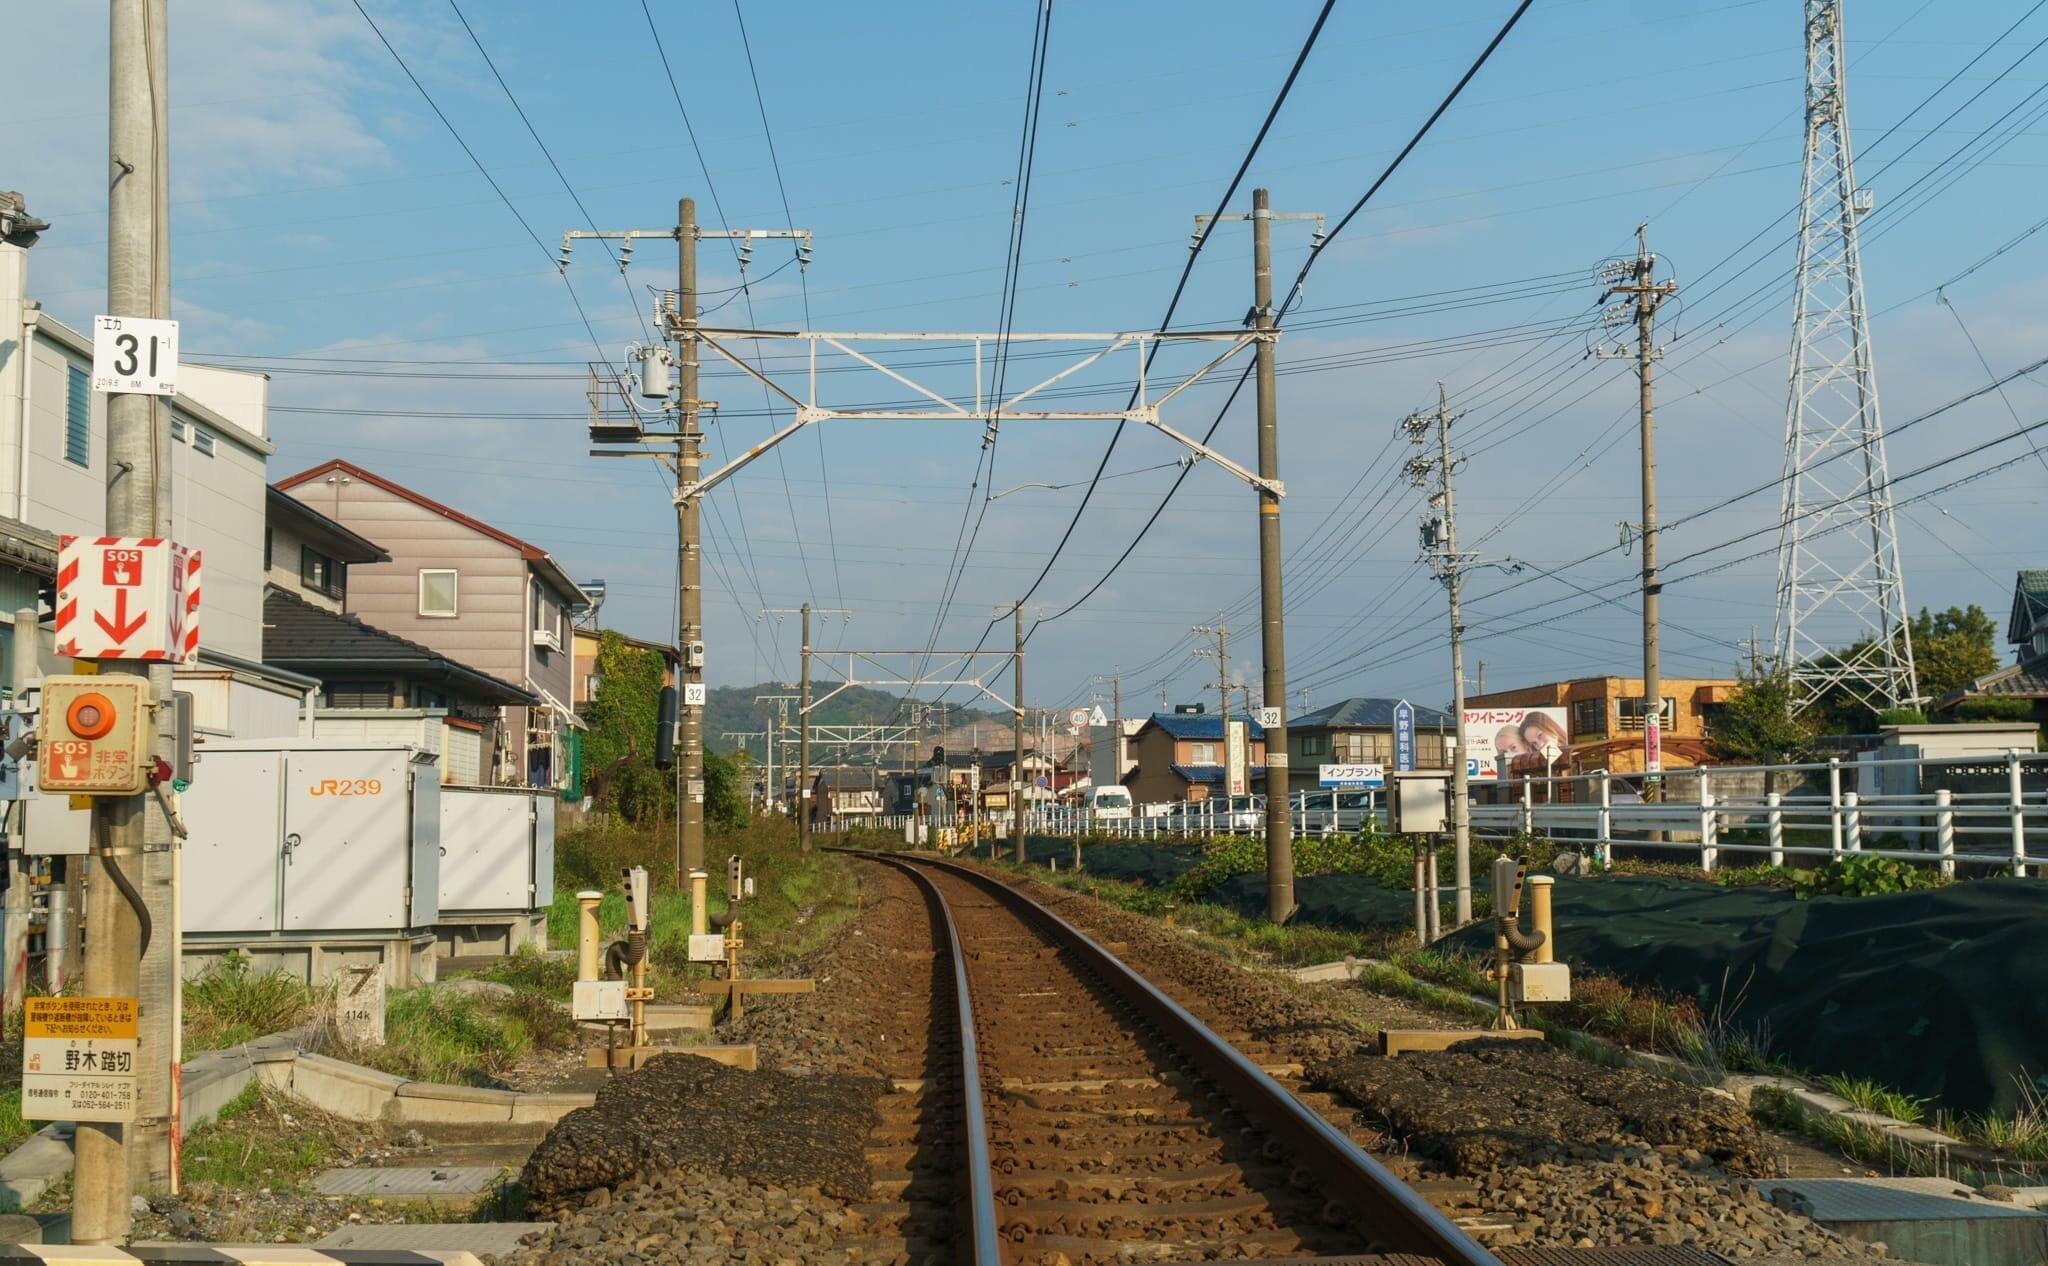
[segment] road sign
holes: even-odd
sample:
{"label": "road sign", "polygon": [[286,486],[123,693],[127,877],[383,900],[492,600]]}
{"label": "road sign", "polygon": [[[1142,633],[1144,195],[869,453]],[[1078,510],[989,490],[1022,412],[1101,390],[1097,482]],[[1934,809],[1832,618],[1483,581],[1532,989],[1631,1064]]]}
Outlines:
{"label": "road sign", "polygon": [[163,538],[60,536],[55,625],[56,653],[75,658],[137,660],[182,663],[196,654],[199,639],[200,553]]}
{"label": "road sign", "polygon": [[706,705],[707,695],[706,684],[699,682],[694,683],[685,683],[683,689],[685,706],[701,707]]}
{"label": "road sign", "polygon": [[1393,711],[1393,733],[1395,753],[1395,767],[1397,771],[1413,771],[1416,766],[1415,709],[1406,699],[1398,702]]}
{"label": "road sign", "polygon": [[1077,730],[1086,727],[1090,724],[1091,715],[1088,709],[1082,708],[1074,708],[1069,714],[1068,720],[1071,727]]}
{"label": "road sign", "polygon": [[1279,727],[1282,723],[1282,709],[1278,707],[1261,707],[1258,711],[1258,719],[1261,729]]}
{"label": "road sign", "polygon": [[1370,764],[1319,764],[1319,787],[1337,789],[1361,789],[1382,788],[1385,784],[1385,772],[1383,764],[1374,763]]}
{"label": "road sign", "polygon": [[136,393],[168,396],[176,394],[178,374],[178,324],[177,320],[97,315],[94,324],[92,388],[96,391],[111,393]]}
{"label": "road sign", "polygon": [[1238,720],[1226,720],[1225,765],[1226,794],[1234,797],[1249,794],[1249,758],[1246,723]]}
{"label": "road sign", "polygon": [[28,1119],[116,1122],[132,1122],[136,1114],[137,1002],[133,997],[55,997],[24,1000],[22,1111]]}
{"label": "road sign", "polygon": [[1102,726],[1110,724],[1110,719],[1099,705],[1093,709],[1090,719],[1092,726]]}

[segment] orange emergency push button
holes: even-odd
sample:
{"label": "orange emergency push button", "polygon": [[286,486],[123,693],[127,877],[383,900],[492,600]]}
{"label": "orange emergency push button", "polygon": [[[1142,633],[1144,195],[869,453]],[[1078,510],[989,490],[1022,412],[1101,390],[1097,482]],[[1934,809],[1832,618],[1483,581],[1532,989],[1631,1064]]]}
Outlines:
{"label": "orange emergency push button", "polygon": [[114,706],[105,695],[95,692],[80,694],[70,702],[66,710],[66,727],[79,738],[90,740],[102,738],[110,732],[116,723],[117,716]]}

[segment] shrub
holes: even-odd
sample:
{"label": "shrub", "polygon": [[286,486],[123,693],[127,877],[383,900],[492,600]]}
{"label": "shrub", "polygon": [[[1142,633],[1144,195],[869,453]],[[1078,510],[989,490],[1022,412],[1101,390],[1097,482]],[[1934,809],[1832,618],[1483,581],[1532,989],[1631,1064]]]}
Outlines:
{"label": "shrub", "polygon": [[280,971],[256,973],[248,956],[234,951],[184,986],[184,1047],[190,1051],[222,1049],[306,1023],[331,996],[331,989],[310,987],[296,977]]}
{"label": "shrub", "polygon": [[1941,887],[1950,881],[1938,872],[1896,859],[1856,854],[1833,860],[1818,869],[1794,871],[1794,892],[1797,899],[1806,900],[1816,895],[1864,896],[1883,895]]}

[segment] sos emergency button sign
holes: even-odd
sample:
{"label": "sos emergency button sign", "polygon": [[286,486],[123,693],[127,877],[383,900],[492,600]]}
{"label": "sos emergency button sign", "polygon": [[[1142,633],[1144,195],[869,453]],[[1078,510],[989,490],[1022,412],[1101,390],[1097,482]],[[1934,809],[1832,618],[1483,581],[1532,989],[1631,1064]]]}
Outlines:
{"label": "sos emergency button sign", "polygon": [[132,794],[145,789],[146,748],[151,729],[146,716],[154,700],[146,677],[115,674],[84,676],[56,676],[43,678],[38,741],[38,785],[43,791],[96,794]]}

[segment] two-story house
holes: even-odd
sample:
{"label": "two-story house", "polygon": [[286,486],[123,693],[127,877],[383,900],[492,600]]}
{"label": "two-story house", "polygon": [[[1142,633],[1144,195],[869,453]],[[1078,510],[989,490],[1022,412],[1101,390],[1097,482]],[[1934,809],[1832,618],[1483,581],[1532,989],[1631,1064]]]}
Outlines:
{"label": "two-story house", "polygon": [[[1140,727],[1129,745],[1137,766],[1123,779],[1136,803],[1143,804],[1179,800],[1198,800],[1226,793],[1226,732],[1222,713],[1153,713]],[[1245,723],[1248,785],[1254,791],[1264,790],[1265,768],[1264,732],[1255,719],[1240,714],[1230,719]]]}
{"label": "two-story house", "polygon": [[1937,713],[1956,715],[1959,706],[1971,701],[1994,700],[2009,702],[1963,710],[1962,716],[1976,711],[2011,719],[2030,719],[2038,725],[2048,727],[2048,569],[2030,569],[2017,572],[2006,637],[2015,654],[2015,663],[1950,691],[1933,705]]}
{"label": "two-story house", "polygon": [[551,787],[561,785],[565,732],[583,726],[573,710],[574,686],[570,612],[586,603],[586,595],[545,550],[343,459],[334,459],[279,481],[278,488],[354,533],[379,544],[388,559],[351,565],[342,609],[363,623],[430,649],[449,660],[509,684],[539,701],[503,707],[496,782]]}
{"label": "two-story house", "polygon": [[314,732],[323,737],[370,738],[408,742],[438,755],[442,782],[463,785],[492,783],[505,739],[503,709],[541,705],[541,696],[420,644],[371,625],[346,610],[351,569],[391,561],[387,550],[295,498],[272,488],[265,539],[268,579],[264,607],[264,657],[267,664],[305,674],[319,681]]}
{"label": "two-story house", "polygon": [[[1289,780],[1292,791],[1317,788],[1320,764],[1380,764],[1390,771],[1396,767],[1394,748],[1394,714],[1400,700],[1378,697],[1355,697],[1331,704],[1288,721]],[[1446,751],[1455,748],[1456,722],[1449,712],[1413,704],[1417,769],[1446,768]]]}

